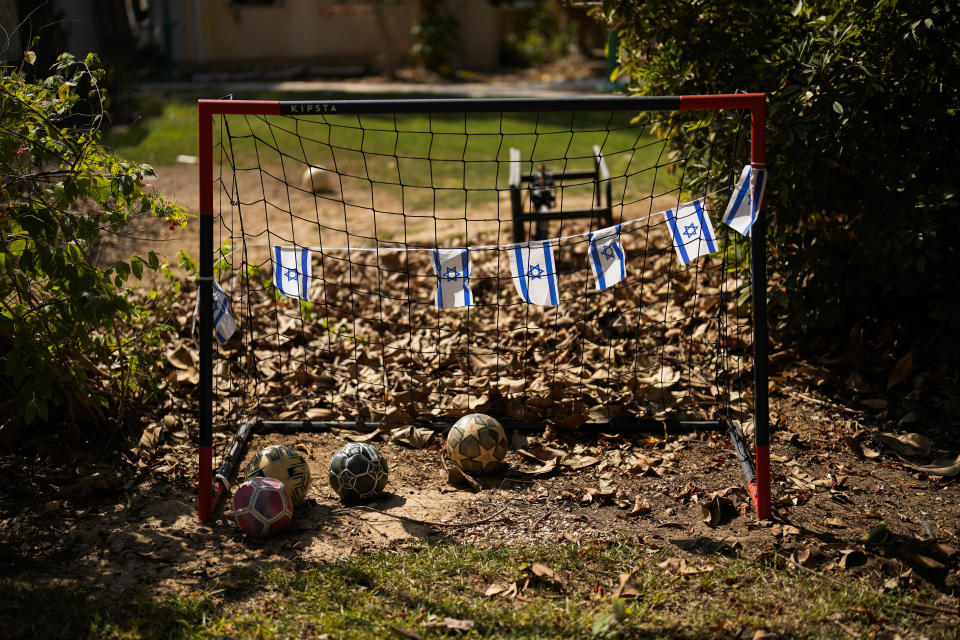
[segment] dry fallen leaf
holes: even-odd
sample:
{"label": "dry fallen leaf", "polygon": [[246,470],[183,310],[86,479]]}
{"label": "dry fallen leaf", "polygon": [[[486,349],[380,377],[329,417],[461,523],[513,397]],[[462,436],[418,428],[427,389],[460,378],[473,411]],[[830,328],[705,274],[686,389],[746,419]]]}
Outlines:
{"label": "dry fallen leaf", "polygon": [[592,456],[575,456],[565,459],[562,463],[563,466],[568,467],[573,470],[583,469],[598,463],[599,459]]}
{"label": "dry fallen leaf", "polygon": [[900,435],[891,433],[879,433],[873,435],[873,439],[889,447],[902,455],[909,456],[925,456],[929,455],[933,443],[928,437],[918,433],[908,433]]}
{"label": "dry fallen leaf", "polygon": [[619,576],[619,582],[618,586],[612,594],[611,599],[616,600],[620,598],[635,598],[640,597],[641,593],[640,587],[633,581],[636,570],[634,570],[629,573],[621,573]]}
{"label": "dry fallen leaf", "polygon": [[854,549],[840,550],[841,555],[839,563],[840,568],[844,570],[849,569],[864,564],[866,561],[866,556],[862,551]]}
{"label": "dry fallen leaf", "polygon": [[441,619],[436,616],[431,616],[428,620],[422,623],[422,627],[446,629],[457,631],[469,631],[474,628],[475,624],[474,620],[458,619],[447,617]]}
{"label": "dry fallen leaf", "polygon": [[940,570],[945,568],[944,564],[936,560],[920,554],[910,553],[906,553],[902,556],[924,569],[931,570]]}
{"label": "dry fallen leaf", "polygon": [[451,465],[446,468],[447,476],[446,483],[452,485],[464,483],[468,485],[474,492],[478,492],[481,490],[481,486],[476,480],[456,466]]}
{"label": "dry fallen leaf", "polygon": [[308,458],[312,457],[312,450],[310,446],[304,443],[296,443],[293,448],[301,452]]}
{"label": "dry fallen leaf", "polygon": [[935,459],[928,465],[916,465],[905,461],[905,465],[913,469],[932,475],[936,475],[946,477],[954,477],[960,474],[960,454],[956,458],[942,457]]}
{"label": "dry fallen leaf", "polygon": [[626,516],[638,516],[647,513],[651,510],[651,506],[649,502],[646,498],[637,497],[631,510],[626,513]]}
{"label": "dry fallen leaf", "polygon": [[508,586],[496,583],[495,583],[488,586],[484,592],[484,596],[491,597],[505,592],[508,590]]}
{"label": "dry fallen leaf", "polygon": [[559,574],[547,566],[540,563],[533,563],[530,567],[530,571],[536,576],[545,579],[561,589],[565,587],[563,580],[560,578]]}
{"label": "dry fallen leaf", "polygon": [[912,372],[913,361],[913,353],[911,350],[897,362],[891,372],[887,382],[886,389],[888,391],[893,387],[902,382],[908,380]]}
{"label": "dry fallen leaf", "polygon": [[517,470],[518,473],[525,475],[537,476],[549,474],[556,470],[556,469],[561,458],[554,458],[547,461],[539,467],[532,470]]}

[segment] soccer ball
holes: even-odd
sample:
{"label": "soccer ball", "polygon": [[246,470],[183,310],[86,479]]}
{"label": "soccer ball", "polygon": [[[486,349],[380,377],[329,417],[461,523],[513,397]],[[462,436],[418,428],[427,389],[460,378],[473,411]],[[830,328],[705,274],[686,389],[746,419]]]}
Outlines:
{"label": "soccer ball", "polygon": [[507,450],[507,439],[503,428],[497,420],[484,414],[475,413],[463,416],[452,426],[447,436],[445,451],[450,460],[463,471],[470,473],[485,473],[493,471],[502,466]]}
{"label": "soccer ball", "polygon": [[305,189],[315,194],[336,191],[335,179],[332,172],[320,167],[314,166],[309,166],[304,171],[301,180]]}
{"label": "soccer ball", "polygon": [[329,463],[329,479],[331,486],[342,499],[350,501],[357,501],[373,497],[383,492],[387,481],[388,473],[387,463],[374,446],[365,443],[348,443],[335,452]]}
{"label": "soccer ball", "polygon": [[233,508],[235,521],[241,530],[248,534],[256,536],[265,536],[283,529],[289,525],[293,516],[293,505],[289,490],[283,482],[274,478],[266,477],[255,477],[243,482],[233,495]]}
{"label": "soccer ball", "polygon": [[246,478],[259,477],[268,477],[280,480],[287,486],[294,504],[298,504],[302,502],[310,485],[311,476],[309,467],[303,455],[298,451],[290,447],[282,445],[273,445],[262,449],[250,462],[247,467]]}

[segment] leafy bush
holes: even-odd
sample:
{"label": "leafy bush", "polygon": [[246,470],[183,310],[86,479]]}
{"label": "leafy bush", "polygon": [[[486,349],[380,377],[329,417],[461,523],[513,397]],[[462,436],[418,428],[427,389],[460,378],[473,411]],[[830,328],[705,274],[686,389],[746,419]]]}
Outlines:
{"label": "leafy bush", "polygon": [[[634,92],[660,95],[752,91],[768,93],[768,162],[770,174],[766,203],[772,234],[770,241],[775,278],[769,294],[780,325],[845,336],[852,331],[889,340],[898,335],[918,344],[945,337],[957,328],[960,310],[955,301],[960,293],[960,249],[953,230],[958,215],[957,190],[960,167],[954,157],[960,138],[960,11],[952,2],[908,0],[860,1],[834,0],[795,0],[743,5],[695,0],[667,3],[629,0],[605,3],[600,13],[620,29],[620,73],[630,73]],[[690,121],[696,114],[677,113],[674,121]]]}
{"label": "leafy bush", "polygon": [[509,6],[515,4],[528,9],[529,15],[524,28],[515,33],[508,33],[499,44],[499,61],[506,65],[528,66],[548,63],[563,57],[577,39],[577,24],[564,19],[561,4],[555,0],[536,0],[532,2],[512,3],[507,0],[502,0],[493,4]]}
{"label": "leafy bush", "polygon": [[450,13],[445,3],[441,0],[426,0],[422,3],[424,15],[411,29],[413,44],[408,53],[413,62],[431,70],[449,73],[453,58],[459,47],[459,34],[460,22],[454,14]]}
{"label": "leafy bush", "polygon": [[92,436],[124,422],[134,408],[158,389],[155,376],[161,339],[167,331],[165,297],[153,290],[141,305],[133,302],[127,282],[166,268],[155,252],[102,266],[97,260],[106,236],[121,231],[135,215],[156,215],[178,225],[186,224],[183,210],[144,190],[143,181],[154,172],[149,166],[121,161],[99,144],[104,93],[98,84],[104,75],[93,53],[80,63],[67,53],[60,56],[46,78],[31,82],[23,70],[37,59],[29,50],[21,67],[0,69],[0,338],[0,428],[6,441],[24,426],[39,422],[82,429]]}

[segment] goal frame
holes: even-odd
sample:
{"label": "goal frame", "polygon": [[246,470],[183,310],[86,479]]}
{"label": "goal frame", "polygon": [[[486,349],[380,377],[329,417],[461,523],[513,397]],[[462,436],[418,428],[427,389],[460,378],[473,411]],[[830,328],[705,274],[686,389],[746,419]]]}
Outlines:
{"label": "goal frame", "polygon": [[[620,97],[591,97],[555,99],[517,98],[487,99],[415,99],[292,101],[198,99],[199,257],[198,274],[199,382],[195,393],[198,403],[198,516],[201,521],[209,520],[221,496],[228,487],[222,473],[213,474],[213,331],[214,225],[213,124],[214,116],[239,115],[385,114],[390,113],[420,114],[431,113],[560,111],[564,112],[649,111],[741,110],[750,112],[750,163],[753,168],[765,169],[766,121],[766,93],[745,93],[739,94]],[[750,233],[750,257],[754,411],[754,454],[752,458],[741,429],[736,422],[682,423],[678,427],[695,428],[704,426],[727,427],[747,483],[749,493],[759,519],[769,519],[771,512],[769,439],[768,360],[768,330],[766,306],[766,218],[761,201],[759,213]],[[303,431],[308,429],[352,426],[344,422],[276,421],[241,424],[227,457],[231,467],[238,462],[239,448],[256,428]]]}

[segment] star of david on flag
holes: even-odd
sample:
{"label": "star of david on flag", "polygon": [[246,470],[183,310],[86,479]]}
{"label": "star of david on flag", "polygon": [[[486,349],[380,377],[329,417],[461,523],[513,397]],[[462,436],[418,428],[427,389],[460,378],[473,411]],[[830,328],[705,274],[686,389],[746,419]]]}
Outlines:
{"label": "star of david on flag", "polygon": [[749,236],[751,228],[757,219],[764,195],[767,170],[746,165],[743,169],[739,178],[734,187],[734,190],[721,221],[745,236]]}
{"label": "star of david on flag", "polygon": [[308,290],[311,273],[311,251],[307,248],[273,246],[273,259],[274,283],[279,291],[287,296],[305,300],[309,298]]}
{"label": "star of david on flag", "polygon": [[235,317],[230,307],[228,296],[219,283],[215,279],[212,282],[212,302],[214,318],[214,326],[216,338],[220,344],[226,343],[237,330],[237,325]]}
{"label": "star of david on flag", "polygon": [[470,265],[469,249],[463,248],[457,249],[435,249],[432,253],[432,263],[437,279],[437,288],[435,296],[435,305],[436,309],[470,306],[473,301],[473,294],[469,283]]}
{"label": "star of david on flag", "polygon": [[680,206],[676,211],[668,209],[664,214],[677,254],[682,264],[686,265],[698,257],[718,251],[715,233],[710,220],[703,207],[703,198]]}
{"label": "star of david on flag", "polygon": [[625,253],[620,240],[621,224],[588,234],[589,247],[588,252],[597,290],[602,290],[612,286],[626,278],[626,262]]}
{"label": "star of david on flag", "polygon": [[527,302],[540,305],[558,305],[558,298],[557,273],[556,273],[552,241],[546,241],[530,242],[516,245],[508,250],[511,270],[514,283],[522,298]]}

